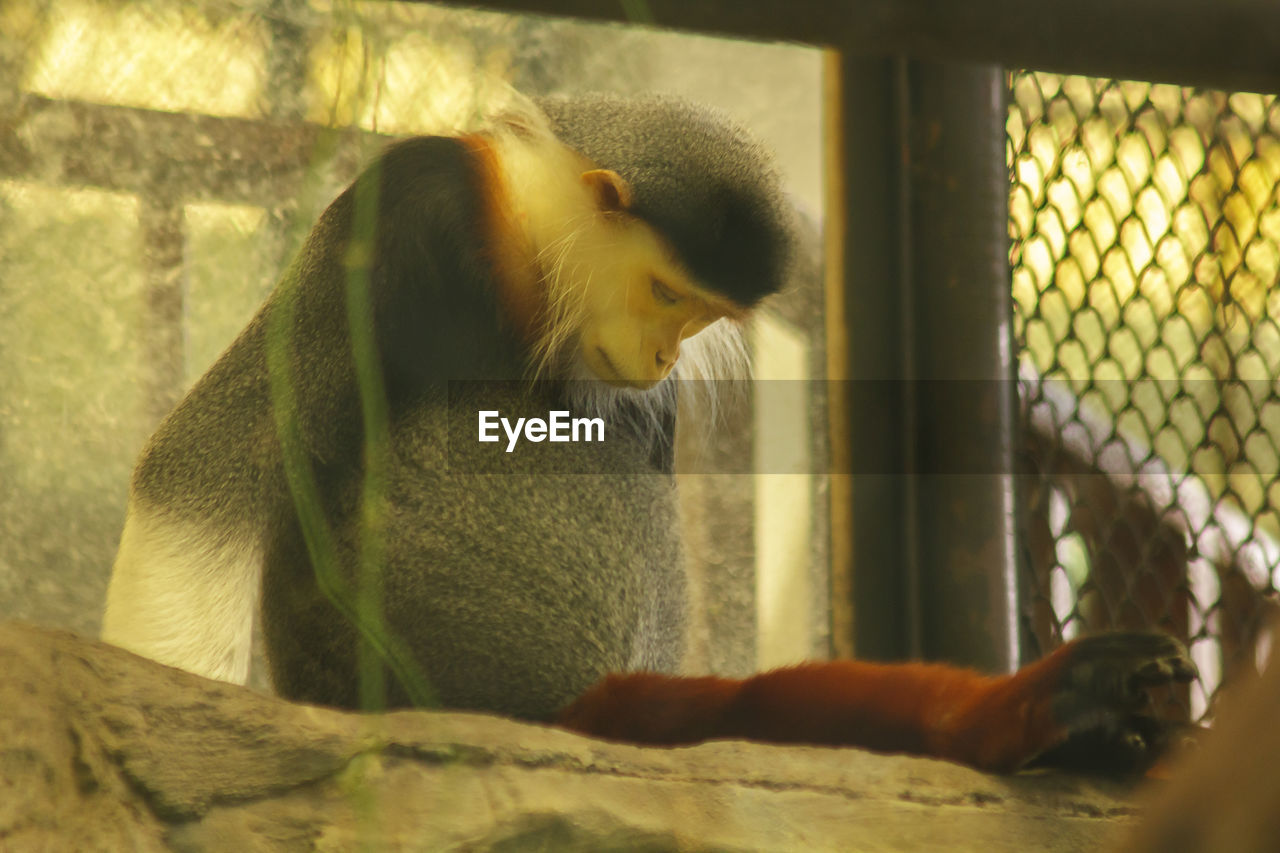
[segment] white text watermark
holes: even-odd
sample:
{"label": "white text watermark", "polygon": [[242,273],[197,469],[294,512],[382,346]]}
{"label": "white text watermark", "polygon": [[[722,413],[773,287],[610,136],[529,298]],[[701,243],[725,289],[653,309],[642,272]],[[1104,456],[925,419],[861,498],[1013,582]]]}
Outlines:
{"label": "white text watermark", "polygon": [[511,453],[521,437],[530,442],[602,442],[604,438],[604,420],[600,418],[573,418],[567,410],[550,411],[547,418],[517,418],[514,422],[504,417],[496,410],[480,410],[478,414],[479,442],[497,442],[502,439],[498,432],[499,426],[507,439],[506,452]]}

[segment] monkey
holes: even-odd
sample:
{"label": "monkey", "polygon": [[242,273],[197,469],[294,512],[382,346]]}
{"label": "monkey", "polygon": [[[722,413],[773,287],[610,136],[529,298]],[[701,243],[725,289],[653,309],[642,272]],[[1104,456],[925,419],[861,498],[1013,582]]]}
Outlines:
{"label": "monkey", "polygon": [[[388,532],[387,609],[406,599],[418,603],[402,620],[416,622],[415,648],[446,644],[457,667],[433,667],[430,683],[451,704],[487,706],[526,716],[545,716],[588,686],[585,674],[640,666],[671,670],[679,655],[683,623],[671,451],[676,363],[686,380],[740,356],[740,335],[733,324],[750,305],[781,287],[791,251],[780,190],[759,149],[738,130],[675,101],[622,104],[602,97],[508,117],[488,135],[414,138],[391,148],[365,177],[376,184],[379,224],[367,277],[378,364],[391,421],[391,506],[415,504],[423,514],[447,518],[472,505],[456,529],[436,531],[415,522]],[[293,568],[310,575],[277,433],[268,354],[272,319],[292,310],[289,338],[298,438],[335,520],[339,548],[353,547],[359,531],[341,526],[359,497],[363,431],[345,294],[359,179],[323,215],[281,284],[246,329],[159,428],[140,457],[107,600],[103,636],[112,642],[210,677],[244,681],[253,610],[261,587],[268,656],[277,686],[295,679],[313,700],[349,705],[351,697],[293,665],[290,646],[347,648],[345,640],[308,637],[302,624],[325,636],[335,620],[311,581],[290,578]],[[449,383],[468,397],[466,410],[599,410],[607,414],[609,442],[574,446],[581,470],[552,477],[504,459],[498,482],[460,470],[444,477],[441,448]],[[477,659],[499,659],[491,639],[523,629],[529,635],[504,641],[557,651],[537,666],[539,684],[513,690],[510,672],[481,689],[458,638],[473,634]],[[521,598],[432,612],[428,602],[458,600],[454,585],[506,588],[529,582],[520,571],[537,579],[537,608]],[[592,615],[588,622],[557,610],[571,601]],[[594,163],[601,160],[628,163],[628,178]],[[701,156],[670,157],[684,143],[701,145]],[[495,382],[482,404],[470,402],[483,382]],[[668,147],[656,150],[648,143],[665,126]],[[509,534],[504,551],[488,539],[494,529]],[[289,631],[276,631],[280,611],[292,613]],[[589,489],[601,472],[618,473],[600,489]],[[574,534],[557,531],[543,515],[552,513]],[[486,567],[451,567],[484,556]],[[689,186],[688,202],[667,196]]]}
{"label": "monkey", "polygon": [[[1104,728],[1125,744],[1143,739],[1137,720],[1149,687],[1189,678],[1194,670],[1179,643],[1162,635],[1120,634],[1079,640],[1012,676],[988,677],[939,665],[808,664],[739,681],[679,676],[685,629],[685,589],[673,472],[677,401],[705,380],[742,375],[744,319],[786,282],[795,248],[790,208],[771,160],[751,136],[727,119],[679,99],[594,96],[532,103],[473,133],[418,137],[392,144],[324,211],[282,279],[246,328],[160,425],[138,459],[103,618],[104,640],[210,678],[245,681],[255,612],[259,610],[273,687],[286,699],[347,708],[431,705],[554,723],[583,734],[668,745],[724,736],[855,745],[920,752],[998,770],[1017,769],[1084,730]],[[531,418],[558,410],[598,417],[607,440],[564,447],[536,443],[512,455],[476,439],[477,413]]]}

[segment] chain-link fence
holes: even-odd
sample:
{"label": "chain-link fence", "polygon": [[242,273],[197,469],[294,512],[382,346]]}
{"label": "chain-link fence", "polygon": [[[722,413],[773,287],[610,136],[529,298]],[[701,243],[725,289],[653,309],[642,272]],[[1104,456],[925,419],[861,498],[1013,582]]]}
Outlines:
{"label": "chain-link fence", "polygon": [[1136,82],[1024,72],[1012,74],[1008,135],[1014,312],[1024,419],[1022,536],[1027,564],[1024,617],[1041,648],[1086,629],[1159,626],[1187,639],[1203,676],[1188,696],[1197,717],[1208,707],[1218,687],[1265,654],[1258,637],[1280,582],[1280,184],[1280,102],[1273,96],[1198,90]]}

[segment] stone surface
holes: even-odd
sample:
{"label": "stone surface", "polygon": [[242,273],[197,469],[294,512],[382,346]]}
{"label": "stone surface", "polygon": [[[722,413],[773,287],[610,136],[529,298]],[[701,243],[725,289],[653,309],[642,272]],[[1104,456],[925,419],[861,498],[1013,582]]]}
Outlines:
{"label": "stone surface", "polygon": [[478,714],[406,712],[369,716],[296,705],[240,687],[212,682],[73,635],[11,623],[0,629],[0,850],[268,851],[321,850],[612,851],[1004,850],[1093,851],[1132,819],[1133,809],[1118,788],[1067,776],[992,777],[945,762],[859,751],[720,742],[680,749],[646,749],[594,741],[552,729]]}

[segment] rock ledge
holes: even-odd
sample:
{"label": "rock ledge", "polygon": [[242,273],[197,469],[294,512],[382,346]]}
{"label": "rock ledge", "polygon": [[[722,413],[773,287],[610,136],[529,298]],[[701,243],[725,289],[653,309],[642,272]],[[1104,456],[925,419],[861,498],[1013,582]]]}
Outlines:
{"label": "rock ledge", "polygon": [[362,715],[294,704],[162,666],[110,646],[66,633],[12,623],[0,625],[0,844],[4,850],[271,851],[338,850],[773,851],[1095,851],[1131,820],[1134,810],[1119,787],[1062,775],[995,777],[944,762],[860,751],[721,742],[680,749],[646,749],[594,741],[557,730],[479,714],[420,712]]}

